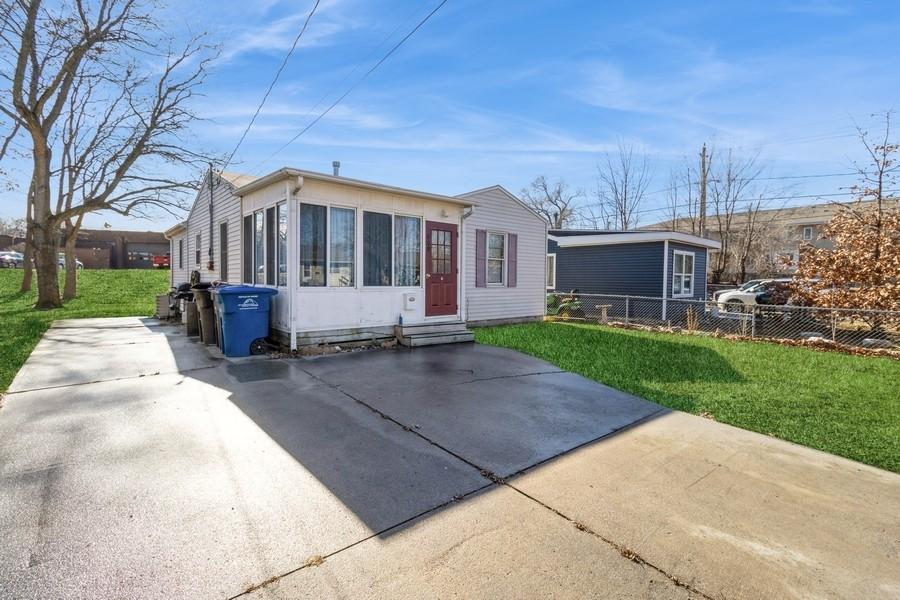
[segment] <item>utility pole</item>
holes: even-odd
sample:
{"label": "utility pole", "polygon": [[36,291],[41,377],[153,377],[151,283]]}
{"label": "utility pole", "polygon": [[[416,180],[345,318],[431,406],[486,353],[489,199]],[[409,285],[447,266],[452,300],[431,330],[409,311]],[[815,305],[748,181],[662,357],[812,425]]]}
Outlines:
{"label": "utility pole", "polygon": [[699,229],[701,237],[707,237],[706,221],[707,191],[707,180],[708,168],[707,163],[708,159],[707,154],[707,147],[704,142],[700,156],[701,160],[700,171],[700,176],[699,187],[700,185]]}

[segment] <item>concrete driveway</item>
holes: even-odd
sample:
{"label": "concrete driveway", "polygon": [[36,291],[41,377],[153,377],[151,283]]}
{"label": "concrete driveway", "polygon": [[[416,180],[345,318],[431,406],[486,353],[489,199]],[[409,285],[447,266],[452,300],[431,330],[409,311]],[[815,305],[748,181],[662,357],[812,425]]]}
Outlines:
{"label": "concrete driveway", "polygon": [[58,322],[45,336],[14,382],[0,412],[0,597],[229,598],[243,594],[257,598],[462,597],[900,597],[900,476],[660,407],[511,351],[476,345],[359,353],[300,360],[222,361],[172,327],[145,320],[126,318]]}

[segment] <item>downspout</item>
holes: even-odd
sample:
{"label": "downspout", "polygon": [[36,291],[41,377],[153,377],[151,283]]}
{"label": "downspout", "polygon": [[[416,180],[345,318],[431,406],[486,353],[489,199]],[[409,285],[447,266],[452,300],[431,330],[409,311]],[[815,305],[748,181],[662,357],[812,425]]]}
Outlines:
{"label": "downspout", "polygon": [[474,210],[474,206],[470,206],[463,210],[461,217],[460,236],[459,245],[460,243],[460,252],[461,276],[459,277],[460,287],[460,293],[462,298],[461,307],[461,320],[467,323],[469,298],[466,292],[467,270],[465,248],[466,233],[465,224],[465,220],[473,214]]}
{"label": "downspout", "polygon": [[288,298],[290,335],[290,348],[292,352],[297,350],[297,333],[295,307],[295,298],[298,287],[298,271],[297,246],[299,239],[297,228],[295,209],[295,194],[299,193],[303,185],[303,179],[300,175],[296,180],[288,179],[285,183],[285,192],[287,208],[288,228],[287,232],[288,246],[287,266],[288,272],[287,282],[288,286]]}
{"label": "downspout", "polygon": [[211,271],[215,269],[215,265],[213,256],[214,252],[214,239],[213,241],[214,229],[213,202],[213,167],[212,163],[209,163],[208,181],[209,187],[209,201],[208,205],[209,209],[209,236],[208,259],[207,270]]}

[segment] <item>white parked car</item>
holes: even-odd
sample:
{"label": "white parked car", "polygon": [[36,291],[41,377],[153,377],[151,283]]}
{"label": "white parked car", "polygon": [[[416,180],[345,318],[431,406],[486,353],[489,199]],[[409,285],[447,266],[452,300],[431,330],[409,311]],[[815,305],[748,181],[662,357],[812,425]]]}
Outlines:
{"label": "white parked car", "polygon": [[713,293],[713,300],[718,301],[719,297],[724,294],[736,291],[745,291],[751,288],[755,287],[759,284],[768,280],[762,279],[755,279],[748,281],[736,288],[720,290]]}
{"label": "white parked car", "polygon": [[792,281],[789,277],[785,279],[776,279],[754,280],[748,282],[737,289],[717,293],[715,299],[721,307],[725,309],[749,306],[755,306],[757,303],[757,296],[760,294],[770,290],[775,284],[782,283],[788,283]]}

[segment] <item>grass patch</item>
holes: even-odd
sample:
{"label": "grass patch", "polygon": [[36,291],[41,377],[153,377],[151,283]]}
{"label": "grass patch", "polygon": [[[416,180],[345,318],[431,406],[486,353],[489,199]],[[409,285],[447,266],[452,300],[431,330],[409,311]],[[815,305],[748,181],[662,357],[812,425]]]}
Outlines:
{"label": "grass patch", "polygon": [[151,316],[155,311],[155,295],[167,291],[169,286],[169,272],[162,270],[84,270],[79,273],[78,297],[68,302],[60,309],[46,310],[36,310],[32,307],[36,301],[36,280],[33,287],[35,291],[28,293],[19,293],[24,270],[0,269],[0,366],[0,393],[4,392],[43,334],[54,320],[72,318],[133,316]]}
{"label": "grass patch", "polygon": [[637,331],[582,324],[536,323],[476,329],[477,342],[515,349],[553,363],[559,367],[680,411],[707,415],[719,421],[783,439],[900,473],[900,362],[886,358],[864,357],[763,343],[733,341],[708,337]]}

